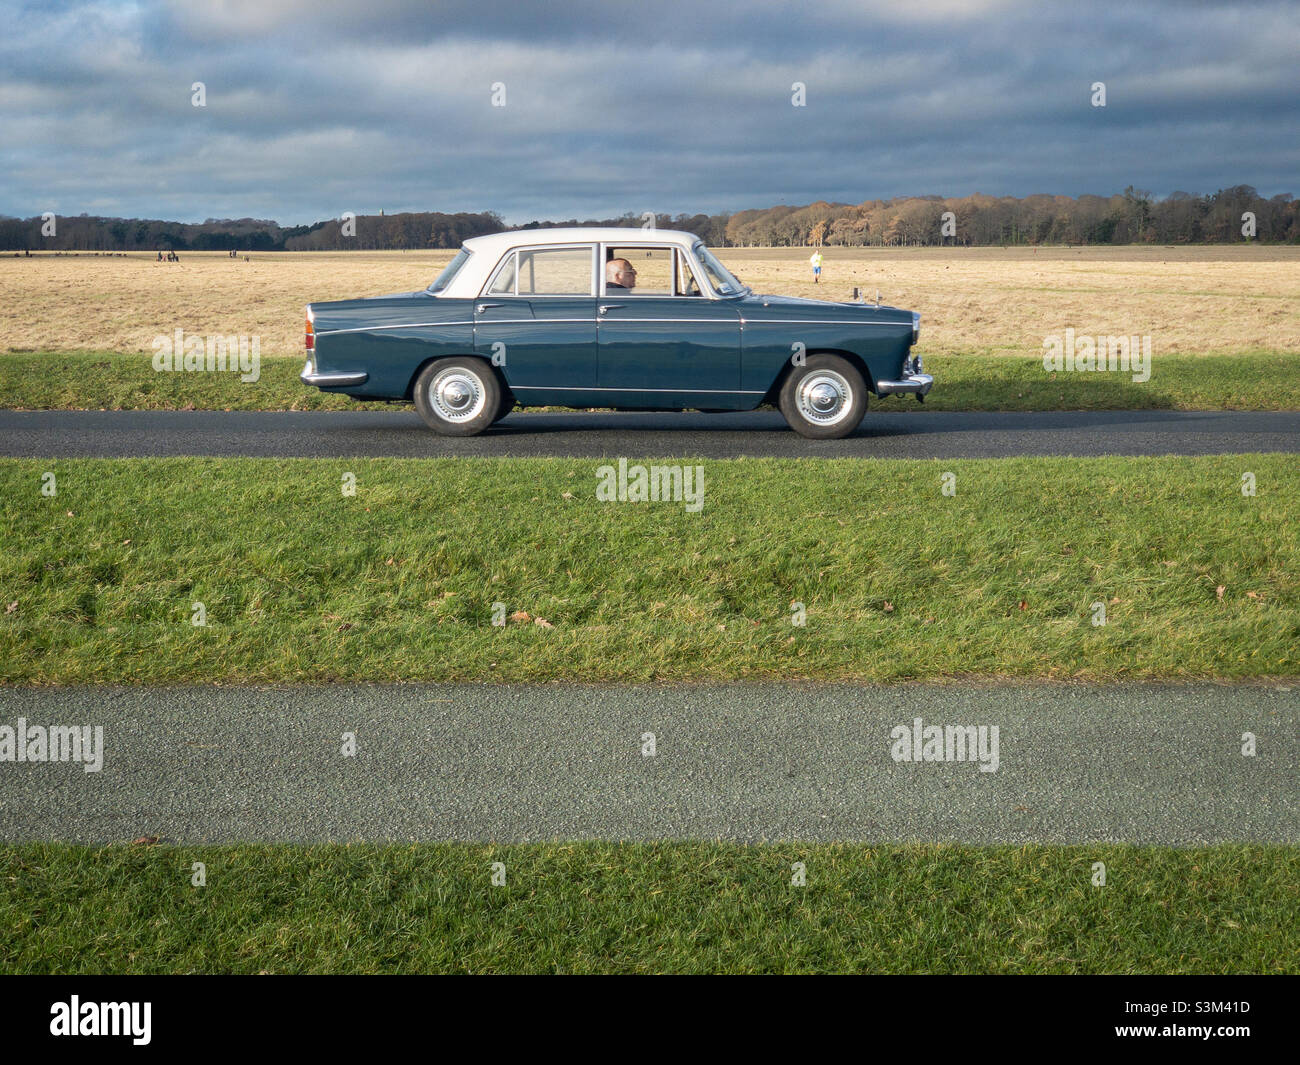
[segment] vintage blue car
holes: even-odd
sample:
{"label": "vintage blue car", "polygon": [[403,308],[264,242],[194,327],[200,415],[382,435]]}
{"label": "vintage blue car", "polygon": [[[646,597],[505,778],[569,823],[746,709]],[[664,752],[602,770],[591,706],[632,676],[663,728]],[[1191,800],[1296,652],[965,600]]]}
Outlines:
{"label": "vintage blue car", "polygon": [[887,306],[754,295],[691,233],[629,228],[559,228],[516,231],[469,239],[428,289],[388,296],[311,304],[307,307],[305,384],[364,400],[413,400],[425,423],[443,435],[479,434],[519,405],[661,410],[741,411],[774,402],[794,430],[809,438],[836,438],[852,433],[865,414],[868,393],[926,395],[933,382],[912,350],[918,338],[919,314]]}

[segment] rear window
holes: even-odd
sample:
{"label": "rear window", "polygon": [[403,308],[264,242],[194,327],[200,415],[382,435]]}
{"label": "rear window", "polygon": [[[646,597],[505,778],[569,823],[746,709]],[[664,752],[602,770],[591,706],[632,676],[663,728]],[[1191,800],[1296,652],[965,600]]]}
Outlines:
{"label": "rear window", "polygon": [[470,252],[462,247],[456,255],[429,287],[427,291],[431,293],[436,293],[446,288],[463,267],[470,257]]}
{"label": "rear window", "polygon": [[592,295],[593,246],[580,246],[574,248],[527,250],[517,252],[516,281],[517,295]]}

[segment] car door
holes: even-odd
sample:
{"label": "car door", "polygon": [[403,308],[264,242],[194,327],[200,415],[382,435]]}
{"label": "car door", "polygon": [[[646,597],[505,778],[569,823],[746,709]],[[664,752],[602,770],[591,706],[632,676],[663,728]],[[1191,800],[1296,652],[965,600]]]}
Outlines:
{"label": "car door", "polygon": [[[603,246],[602,295],[598,302],[599,384],[603,401],[615,406],[741,408],[747,404],[740,391],[740,314],[727,300],[708,298],[694,280],[689,262],[679,248],[649,244],[634,246]],[[635,283],[629,288],[614,288],[603,281],[611,262],[631,264]]]}
{"label": "car door", "polygon": [[597,382],[598,359],[595,288],[595,244],[520,248],[505,255],[474,305],[475,349],[499,366],[516,397],[525,404],[590,405]]}

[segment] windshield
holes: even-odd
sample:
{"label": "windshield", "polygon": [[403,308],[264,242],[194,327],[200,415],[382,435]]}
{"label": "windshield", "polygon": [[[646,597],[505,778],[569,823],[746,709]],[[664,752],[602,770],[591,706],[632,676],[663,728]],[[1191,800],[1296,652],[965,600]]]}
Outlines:
{"label": "windshield", "polygon": [[436,294],[448,286],[470,257],[470,252],[462,247],[456,255],[430,286],[427,291],[432,294]]}
{"label": "windshield", "polygon": [[703,244],[696,244],[693,249],[695,254],[706,273],[713,288],[721,295],[733,295],[741,293],[745,287],[726,267],[721,264]]}

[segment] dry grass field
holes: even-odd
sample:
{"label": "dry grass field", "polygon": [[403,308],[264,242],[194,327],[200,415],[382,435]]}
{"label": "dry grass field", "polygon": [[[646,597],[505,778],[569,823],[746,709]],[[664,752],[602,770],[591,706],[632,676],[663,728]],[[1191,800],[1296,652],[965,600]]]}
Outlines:
{"label": "dry grass field", "polygon": [[[878,288],[882,301],[923,313],[922,353],[947,357],[1041,355],[1043,338],[1072,326],[1078,333],[1151,335],[1154,354],[1230,354],[1259,350],[1300,354],[1300,248],[1233,246],[1005,249],[828,249],[821,285],[812,285],[807,249],[723,249],[719,255],[755,291],[846,300],[856,285],[872,300]],[[424,288],[450,258],[451,252],[342,252],[338,253],[258,253],[232,260],[224,253],[182,253],[180,264],[157,263],[150,254],[115,257],[87,255],[0,257],[0,352],[88,351],[149,352],[153,337],[183,328],[187,333],[260,336],[263,356],[298,356],[302,346],[302,307],[309,302]]]}

